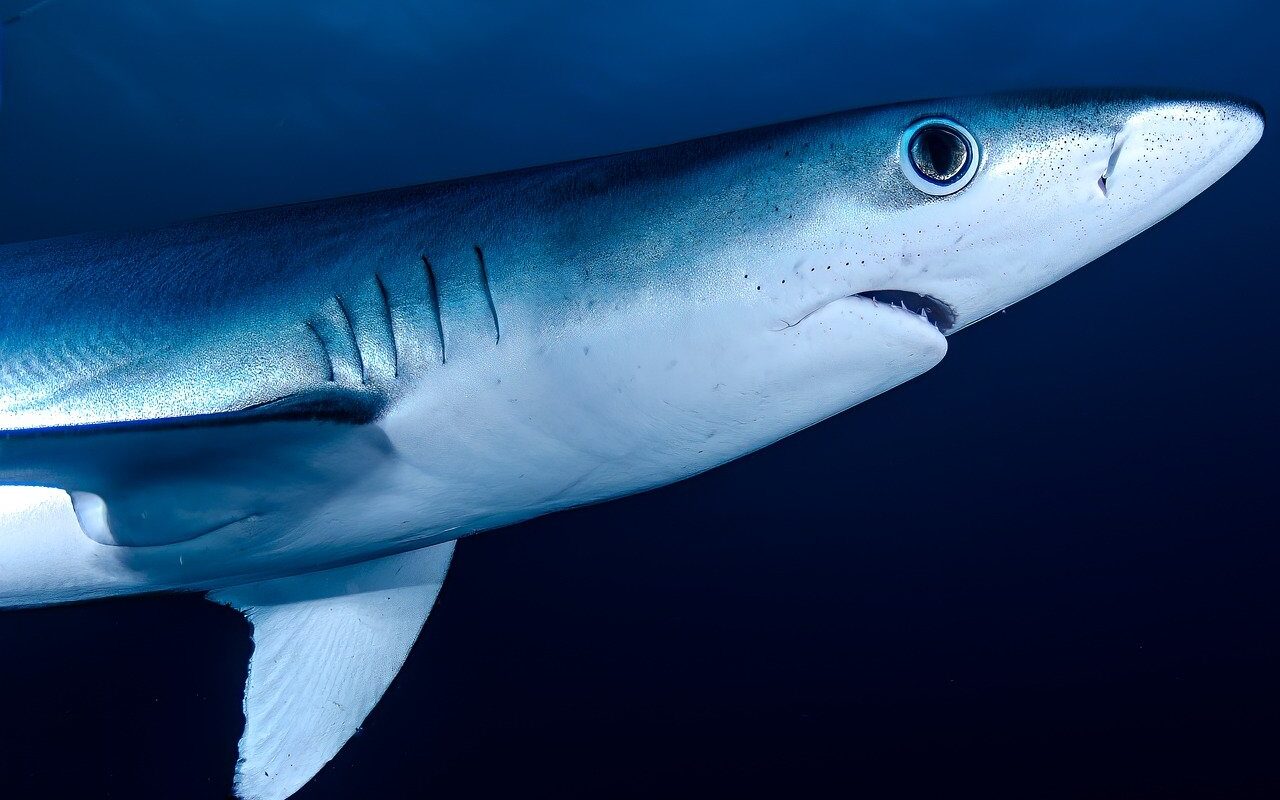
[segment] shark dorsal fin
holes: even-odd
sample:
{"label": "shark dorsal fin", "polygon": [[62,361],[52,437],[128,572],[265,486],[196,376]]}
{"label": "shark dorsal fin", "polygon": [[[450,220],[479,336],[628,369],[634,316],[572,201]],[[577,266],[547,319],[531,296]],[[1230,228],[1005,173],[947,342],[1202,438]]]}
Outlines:
{"label": "shark dorsal fin", "polygon": [[242,611],[253,626],[254,650],[250,660],[244,699],[245,729],[240,741],[234,788],[239,796],[248,800],[282,800],[295,792],[331,760],[365,719],[402,666],[439,593],[454,547],[452,541],[418,550],[328,570],[211,592],[209,598]]}

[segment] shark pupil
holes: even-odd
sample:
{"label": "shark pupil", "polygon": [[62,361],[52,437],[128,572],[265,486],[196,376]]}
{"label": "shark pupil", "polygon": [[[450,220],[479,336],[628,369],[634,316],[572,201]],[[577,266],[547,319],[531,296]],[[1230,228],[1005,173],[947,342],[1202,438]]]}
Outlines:
{"label": "shark pupil", "polygon": [[931,125],[918,130],[911,141],[909,147],[912,164],[921,176],[934,183],[944,185],[954,181],[963,174],[969,160],[969,148],[964,138],[955,131],[941,125]]}
{"label": "shark pupil", "polygon": [[977,173],[981,159],[981,150],[977,139],[960,124],[947,118],[934,116],[918,120],[904,130],[899,140],[898,163],[903,175],[912,186],[924,194],[937,197],[955,194],[971,182]]}

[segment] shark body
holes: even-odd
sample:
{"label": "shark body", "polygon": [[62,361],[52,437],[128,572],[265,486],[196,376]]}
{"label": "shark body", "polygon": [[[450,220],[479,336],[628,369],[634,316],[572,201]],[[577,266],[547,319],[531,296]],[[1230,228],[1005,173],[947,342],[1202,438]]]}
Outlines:
{"label": "shark body", "polygon": [[333,756],[373,707],[409,651],[440,588],[455,538],[681,480],[771,443],[921,374],[944,358],[950,334],[1054,282],[1169,215],[1235,165],[1262,135],[1259,108],[1232,98],[1145,92],[1056,92],[929,101],[844,113],[600,159],[311,204],[233,214],[141,233],[92,235],[0,246],[0,487],[0,535],[0,607],[31,607],[139,592],[199,590],[248,614],[255,632],[236,789],[245,798],[287,798]]}

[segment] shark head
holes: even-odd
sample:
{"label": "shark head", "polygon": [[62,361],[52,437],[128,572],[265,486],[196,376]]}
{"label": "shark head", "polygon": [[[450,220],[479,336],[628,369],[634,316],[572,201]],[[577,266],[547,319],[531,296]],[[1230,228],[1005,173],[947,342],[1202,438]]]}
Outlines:
{"label": "shark head", "polygon": [[[655,310],[679,342],[663,355],[688,365],[678,379],[667,382],[664,403],[717,418],[700,433],[724,444],[717,458],[759,447],[916,376],[944,358],[948,336],[1055,282],[1171,214],[1231,169],[1259,141],[1264,125],[1261,109],[1253,103],[1217,96],[1108,91],[1035,93],[917,102],[822,118],[758,131],[752,138],[701,150],[714,164],[694,184],[703,196],[728,198],[727,203],[700,205],[688,238],[710,243],[682,253],[678,293],[684,304]],[[711,446],[692,442],[686,445],[710,454]]]}
{"label": "shark head", "polygon": [[953,333],[1041,289],[1123,243],[1180,208],[1239,162],[1260,139],[1265,121],[1257,104],[1231,99],[1134,92],[1057,92],[911,104],[887,108],[866,122],[880,129],[881,156],[870,184],[879,202],[869,205],[855,196],[835,196],[815,209],[813,224],[842,232],[832,246],[857,250],[860,284],[921,295],[915,305],[929,312],[941,333]]}

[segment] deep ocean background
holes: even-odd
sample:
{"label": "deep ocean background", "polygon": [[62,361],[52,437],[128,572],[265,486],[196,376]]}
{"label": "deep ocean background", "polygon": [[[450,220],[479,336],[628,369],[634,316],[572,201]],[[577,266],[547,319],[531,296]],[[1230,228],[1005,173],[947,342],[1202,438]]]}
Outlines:
{"label": "deep ocean background", "polygon": [[[1169,220],[1048,290],[953,338],[945,362],[919,379],[774,447],[677,486],[463,540],[439,602],[406,666],[361,732],[297,798],[718,797],[1250,798],[1280,796],[1280,518],[1277,508],[1277,217],[1280,163],[1274,130],[1236,170]],[[1238,92],[1280,110],[1279,8],[1270,2],[729,2],[598,3],[53,0],[37,4],[2,0],[4,89],[0,105],[0,241],[169,220],[601,154],[849,107],[923,97],[1043,86],[1160,85]],[[250,629],[234,612],[191,596],[146,598],[0,615],[0,797],[223,798],[230,790]]]}

